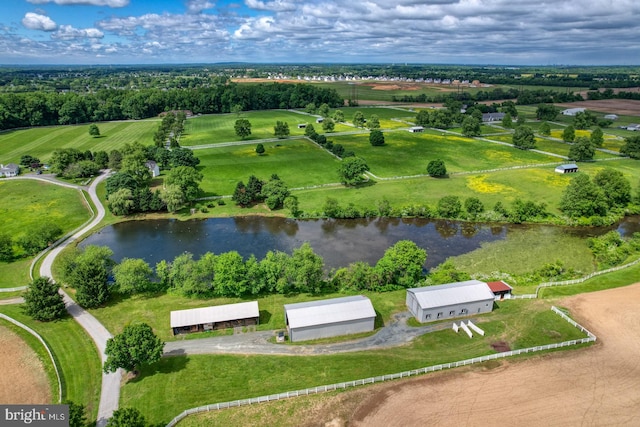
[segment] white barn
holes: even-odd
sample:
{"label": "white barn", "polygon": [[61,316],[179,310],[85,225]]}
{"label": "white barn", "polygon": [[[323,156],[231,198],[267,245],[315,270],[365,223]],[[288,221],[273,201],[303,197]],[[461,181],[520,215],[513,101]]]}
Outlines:
{"label": "white barn", "polygon": [[587,111],[586,110],[586,108],[569,108],[571,109],[566,109],[561,112],[563,115],[570,116],[574,116],[579,113]]}
{"label": "white barn", "polygon": [[366,296],[354,296],[292,304],[284,305],[285,316],[290,342],[296,342],[373,331],[376,314],[371,302]]}
{"label": "white barn", "polygon": [[477,280],[468,281],[418,288],[407,289],[406,304],[411,312],[419,322],[428,322],[453,318],[475,314],[492,312],[495,296],[487,284]]}
{"label": "white barn", "polygon": [[174,335],[185,333],[206,331],[218,329],[224,329],[238,326],[257,325],[259,321],[259,310],[257,301],[247,302],[183,310],[175,311],[171,311],[170,316],[170,323]]}
{"label": "white barn", "polygon": [[555,168],[555,172],[558,173],[564,174],[569,173],[574,173],[578,171],[579,167],[574,163],[570,164],[566,164],[560,165]]}

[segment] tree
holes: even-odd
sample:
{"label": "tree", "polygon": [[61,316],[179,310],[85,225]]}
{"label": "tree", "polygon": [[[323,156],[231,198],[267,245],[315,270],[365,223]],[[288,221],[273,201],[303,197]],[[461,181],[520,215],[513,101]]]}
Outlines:
{"label": "tree", "polygon": [[8,233],[0,233],[0,261],[4,261],[6,262],[12,260],[14,255],[13,245],[13,241]]}
{"label": "tree", "polygon": [[175,185],[179,186],[183,194],[185,201],[189,202],[195,200],[201,192],[199,185],[203,178],[202,172],[197,171],[194,167],[186,166],[177,166],[170,170],[165,179],[165,185],[170,186]]}
{"label": "tree", "polygon": [[175,184],[173,185],[168,185],[161,191],[160,196],[161,200],[166,204],[168,211],[172,213],[177,211],[185,202],[185,196],[180,186]]}
{"label": "tree", "polygon": [[232,196],[232,200],[238,205],[245,207],[252,203],[253,199],[252,195],[248,192],[246,187],[244,183],[241,181],[237,183],[236,187]]}
{"label": "tree", "polygon": [[130,294],[148,291],[151,287],[151,278],[154,272],[148,264],[142,259],[125,258],[113,268],[113,276],[119,292],[122,294]]}
{"label": "tree", "polygon": [[286,198],[290,195],[290,192],[286,185],[283,181],[278,178],[271,178],[268,182],[263,185],[261,191],[261,196],[265,201],[268,207],[272,210],[277,209],[282,207]]}
{"label": "tree", "polygon": [[147,161],[146,156],[144,151],[140,150],[129,154],[124,155],[121,162],[120,171],[128,174],[137,182],[139,187],[148,185],[151,180],[152,176],[151,172],[146,164]]}
{"label": "tree", "polygon": [[111,418],[107,421],[106,427],[146,427],[147,425],[146,421],[143,415],[135,408],[128,407],[126,408],[121,408],[114,411]]}
{"label": "tree", "polygon": [[300,215],[301,211],[299,209],[299,203],[298,198],[294,195],[289,195],[284,201],[284,207],[290,211],[291,215],[295,218],[296,218]]}
{"label": "tree", "polygon": [[109,153],[109,157],[108,168],[114,171],[119,171],[121,166],[122,159],[122,155],[120,151],[116,150],[113,150]]}
{"label": "tree", "polygon": [[248,292],[248,283],[246,275],[247,271],[241,255],[236,251],[229,251],[216,256],[214,260],[214,273],[213,286],[217,294],[223,296],[229,296],[240,297]]}
{"label": "tree", "polygon": [[583,130],[586,129],[597,123],[597,117],[592,113],[588,111],[584,111],[582,112],[578,112],[574,117],[573,122],[573,126],[577,129]]}
{"label": "tree", "polygon": [[352,121],[354,126],[360,128],[364,127],[366,121],[362,112],[357,110],[354,114]]}
{"label": "tree", "polygon": [[138,188],[138,184],[134,178],[130,175],[126,173],[122,172],[117,172],[106,179],[105,184],[107,196],[115,192],[120,189],[128,189],[132,192]]}
{"label": "tree", "polygon": [[551,132],[551,130],[550,125],[546,122],[544,122],[540,125],[539,130],[540,134],[542,135],[549,136]]}
{"label": "tree", "polygon": [[472,116],[467,116],[464,120],[462,124],[462,132],[464,136],[471,137],[475,137],[481,135],[481,128],[480,121],[476,118]]}
{"label": "tree", "polygon": [[373,116],[372,114],[367,122],[367,127],[370,129],[379,129],[380,127],[380,123],[379,118],[377,115],[373,114]]}
{"label": "tree", "polygon": [[335,110],[332,116],[333,120],[338,123],[341,123],[345,121],[344,112],[341,110]]}
{"label": "tree", "polygon": [[95,308],[103,304],[108,300],[110,293],[108,282],[109,272],[114,262],[110,258],[113,254],[112,250],[105,246],[87,245],[82,252],[78,250],[74,251],[67,257],[63,258],[62,265],[64,280],[69,284],[76,289],[76,297],[78,304],[85,308]]}
{"label": "tree", "polygon": [[517,118],[516,123],[518,126],[522,126],[526,124],[526,119],[523,112],[523,114],[519,114]]}
{"label": "tree", "polygon": [[257,154],[261,156],[262,155],[265,153],[265,149],[263,144],[261,143],[260,143],[256,145],[255,151]]}
{"label": "tree", "polygon": [[246,186],[246,191],[249,197],[251,202],[261,200],[265,197],[262,196],[262,189],[265,182],[253,175],[251,175]]}
{"label": "tree", "polygon": [[429,272],[428,278],[434,285],[452,283],[460,282],[470,280],[471,278],[469,274],[465,272],[458,270],[454,263],[448,260],[443,263],[439,265],[434,269]]}
{"label": "tree", "polygon": [[320,115],[324,118],[328,118],[329,117],[330,109],[329,105],[327,103],[323,103],[318,107],[317,112]]}
{"label": "tree", "polygon": [[285,138],[290,134],[289,127],[287,122],[279,121],[277,121],[275,126],[274,127],[274,134],[277,138],[281,139]]}
{"label": "tree", "polygon": [[363,158],[357,157],[348,157],[341,161],[338,171],[343,183],[346,185],[356,185],[364,181],[363,174],[370,169]]}
{"label": "tree", "polygon": [[594,183],[603,190],[604,195],[606,198],[609,207],[626,207],[628,203],[632,200],[631,185],[629,181],[624,177],[623,173],[617,170],[607,168],[598,172],[594,178]]}
{"label": "tree", "polygon": [[425,127],[429,127],[431,123],[431,120],[430,115],[428,110],[421,110],[417,113],[416,118],[416,125]]}
{"label": "tree", "polygon": [[439,216],[445,218],[457,218],[460,214],[462,210],[462,206],[459,197],[453,195],[449,195],[441,198],[438,202],[437,207],[437,211]]}
{"label": "tree", "polygon": [[63,171],[61,175],[68,178],[86,178],[94,176],[99,172],[99,168],[96,163],[90,160],[82,160],[71,164]]}
{"label": "tree", "polygon": [[242,139],[244,139],[249,136],[251,135],[251,124],[248,119],[239,119],[235,121],[235,123],[234,127],[236,135]]}
{"label": "tree", "polygon": [[152,327],[144,323],[126,325],[121,333],[107,340],[105,351],[107,358],[104,364],[103,369],[105,373],[114,372],[120,367],[130,372],[144,365],[151,364],[157,361],[161,358],[163,350],[165,344],[153,332]]}
{"label": "tree", "polygon": [[484,206],[482,202],[478,198],[474,197],[470,197],[465,200],[464,205],[466,211],[472,219],[475,219],[478,215],[484,211]]}
{"label": "tree", "polygon": [[569,160],[578,161],[588,161],[593,160],[595,153],[595,148],[587,137],[578,137],[575,141],[571,146],[568,155]]}
{"label": "tree", "polygon": [[625,137],[625,143],[620,149],[620,153],[628,156],[634,159],[640,159],[640,136]]}
{"label": "tree", "polygon": [[407,240],[401,240],[385,251],[384,255],[377,263],[375,268],[381,276],[384,283],[398,285],[405,288],[415,285],[422,277],[423,266],[427,258],[427,254],[425,250],[417,246],[414,242]]}
{"label": "tree", "polygon": [[34,255],[55,242],[62,234],[62,229],[56,224],[47,221],[26,230],[26,234],[20,237],[17,242],[25,251],[28,255]]}
{"label": "tree", "polygon": [[533,131],[530,127],[526,126],[518,126],[515,131],[512,138],[512,141],[515,147],[522,149],[530,149],[535,148],[536,143],[535,138]]}
{"label": "tree", "polygon": [[68,400],[63,403],[69,405],[69,427],[86,427],[87,423],[86,415],[85,410],[85,406]]}
{"label": "tree", "polygon": [[20,159],[20,165],[27,168],[36,168],[40,167],[41,164],[39,158],[31,156],[32,155],[22,155]]}
{"label": "tree", "polygon": [[305,112],[309,114],[315,114],[317,108],[315,104],[312,102],[310,103],[308,103],[305,107]]}
{"label": "tree", "polygon": [[385,140],[384,135],[380,130],[372,130],[370,133],[369,137],[369,141],[372,146],[381,146],[385,144]]}
{"label": "tree", "polygon": [[97,165],[99,169],[106,169],[108,166],[109,158],[108,154],[104,151],[98,151],[94,153],[94,161],[96,165]]}
{"label": "tree", "polygon": [[335,122],[330,118],[326,118],[323,120],[322,127],[325,132],[333,132],[335,128]]}
{"label": "tree", "polygon": [[536,117],[538,120],[553,121],[558,116],[559,111],[556,107],[551,104],[539,104],[536,110]]}
{"label": "tree", "polygon": [[607,212],[607,200],[602,189],[592,182],[588,175],[583,174],[579,174],[572,179],[563,193],[560,205],[560,209],[563,213],[572,218],[581,217],[588,217],[596,215],[604,216]]}
{"label": "tree", "polygon": [[108,195],[107,199],[109,208],[111,212],[115,215],[127,215],[133,211],[135,204],[133,199],[133,195],[132,191],[128,188],[121,188]]}
{"label": "tree", "polygon": [[93,136],[94,138],[100,136],[100,131],[97,125],[95,124],[91,124],[89,127],[89,135]]}
{"label": "tree", "polygon": [[307,124],[305,130],[305,136],[309,137],[313,139],[314,136],[318,134],[317,133],[314,128],[313,124]]}
{"label": "tree", "polygon": [[573,126],[569,125],[563,130],[562,137],[563,141],[568,142],[573,142],[575,139],[575,130]]}
{"label": "tree", "polygon": [[510,113],[505,113],[505,114],[502,120],[502,126],[506,128],[512,128],[513,126],[513,124],[512,117]]}
{"label": "tree", "polygon": [[427,172],[430,176],[435,177],[443,177],[447,175],[446,167],[444,161],[440,159],[436,159],[429,162],[427,166]]}
{"label": "tree", "polygon": [[602,129],[600,127],[596,127],[591,133],[590,138],[591,143],[596,147],[602,147],[602,146],[604,142],[604,138]]}
{"label": "tree", "polygon": [[185,166],[196,167],[200,163],[200,159],[195,156],[192,150],[185,148],[178,147],[172,149],[169,154],[169,162],[172,167],[181,166]]}
{"label": "tree", "polygon": [[49,277],[38,277],[31,282],[23,296],[25,301],[24,311],[34,319],[40,321],[49,321],[61,318],[65,315],[66,311],[65,304],[62,295],[58,293],[59,286],[51,281]]}

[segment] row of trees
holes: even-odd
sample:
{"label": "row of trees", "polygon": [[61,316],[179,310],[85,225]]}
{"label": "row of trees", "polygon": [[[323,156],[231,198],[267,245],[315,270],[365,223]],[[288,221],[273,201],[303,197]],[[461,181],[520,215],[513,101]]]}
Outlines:
{"label": "row of trees", "polygon": [[282,208],[286,204],[294,204],[297,206],[297,199],[294,201],[292,200],[287,203],[287,200],[290,196],[290,191],[284,182],[280,179],[278,175],[273,174],[269,180],[265,182],[253,175],[250,176],[246,185],[241,181],[237,183],[232,199],[238,205],[242,207],[246,207],[256,203],[264,202],[271,210]]}
{"label": "row of trees", "polygon": [[9,262],[22,255],[34,255],[43,250],[56,241],[62,234],[62,229],[57,224],[47,221],[37,225],[33,226],[26,230],[23,235],[15,239],[8,233],[0,233],[0,261]]}
{"label": "row of trees", "polygon": [[334,89],[305,84],[268,84],[240,85],[229,82],[196,89],[173,89],[165,90],[157,88],[132,90],[124,89],[101,89],[94,92],[81,94],[75,93],[39,92],[17,94],[13,93],[0,94],[0,130],[23,127],[94,122],[155,117],[164,111],[181,110],[189,110],[195,113],[223,113],[230,112],[234,106],[239,106],[243,111],[254,110],[301,108],[311,102],[320,105],[325,103],[332,107],[339,107],[343,105],[343,100]]}

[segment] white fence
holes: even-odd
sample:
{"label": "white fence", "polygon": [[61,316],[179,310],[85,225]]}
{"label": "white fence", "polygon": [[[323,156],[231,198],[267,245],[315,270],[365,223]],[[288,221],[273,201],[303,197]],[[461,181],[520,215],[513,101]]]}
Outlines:
{"label": "white fence", "polygon": [[207,405],[185,410],[168,423],[166,427],[172,427],[189,415],[216,410],[249,405],[327,392],[408,377],[479,363],[524,354],[572,346],[596,341],[597,337],[556,308],[552,306],[552,310],[587,335],[587,338],[579,339],[509,351],[448,363],[440,364],[403,372],[338,383],[333,384],[257,397]]}
{"label": "white fence", "polygon": [[62,403],[62,386],[61,379],[57,365],[52,353],[50,349],[46,343],[39,334],[32,329],[18,321],[0,312],[0,318],[1,318],[25,330],[38,339],[42,343],[48,354],[52,362],[57,379],[58,385],[58,403]]}

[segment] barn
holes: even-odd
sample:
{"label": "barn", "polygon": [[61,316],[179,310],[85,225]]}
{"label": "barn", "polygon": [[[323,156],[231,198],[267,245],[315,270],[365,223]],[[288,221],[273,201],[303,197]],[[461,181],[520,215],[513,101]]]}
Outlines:
{"label": "barn", "polygon": [[492,312],[495,296],[486,283],[476,280],[466,281],[419,288],[407,288],[406,304],[411,312],[419,322],[428,322],[481,313]]}
{"label": "barn", "polygon": [[409,127],[409,132],[414,133],[419,133],[424,132],[424,127],[420,126]]}
{"label": "barn", "polygon": [[286,324],[291,342],[311,340],[373,331],[376,314],[371,302],[366,296],[354,296],[284,305]]}
{"label": "barn", "polygon": [[570,164],[565,164],[558,166],[555,168],[555,172],[563,174],[570,173],[574,173],[578,171],[578,167],[579,166],[574,163]]}
{"label": "barn", "polygon": [[257,325],[259,321],[258,301],[247,302],[183,310],[170,312],[170,321],[172,330],[174,335],[186,333],[206,331],[230,328],[240,326]]}
{"label": "barn", "polygon": [[488,282],[487,284],[493,293],[496,300],[510,299],[512,296],[512,292],[513,288],[504,281],[496,281],[492,282]]}

